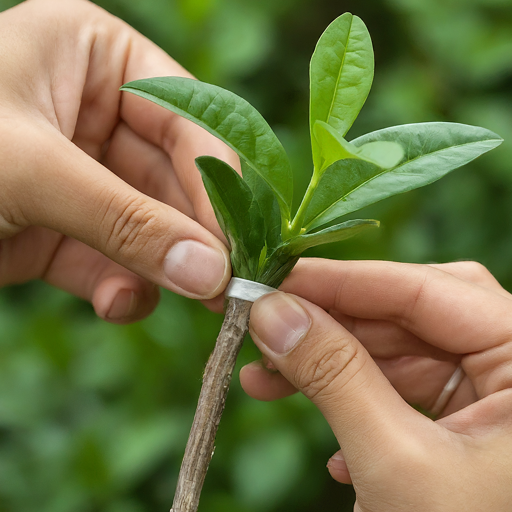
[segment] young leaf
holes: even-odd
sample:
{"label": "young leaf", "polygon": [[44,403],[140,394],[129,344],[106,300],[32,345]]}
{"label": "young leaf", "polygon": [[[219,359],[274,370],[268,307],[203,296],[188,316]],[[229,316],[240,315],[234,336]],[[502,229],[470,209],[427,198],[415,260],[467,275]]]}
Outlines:
{"label": "young leaf", "polygon": [[244,160],[241,160],[242,174],[244,180],[252,191],[253,195],[259,206],[265,222],[265,229],[266,233],[265,238],[268,253],[272,251],[282,243],[281,234],[281,217],[278,202],[273,192],[267,184],[250,166],[246,164]]}
{"label": "young leaf", "polygon": [[386,169],[394,167],[401,161],[404,155],[404,150],[397,142],[381,141],[371,142],[360,147],[358,147],[347,141],[331,126],[321,121],[315,121],[314,134],[320,147],[321,157],[321,162],[317,172],[320,174],[331,165],[338,160],[351,158],[365,160]]}
{"label": "young leaf", "polygon": [[239,277],[246,279],[254,279],[257,273],[260,254],[264,246],[265,229],[264,222],[259,206],[247,184],[227,163],[210,156],[196,157],[196,164],[202,176],[204,184],[220,226],[229,242],[231,249],[231,257],[234,274]]}
{"label": "young leaf", "polygon": [[147,99],[192,121],[205,129],[223,141],[239,154],[239,156],[263,178],[276,195],[284,218],[289,219],[292,199],[292,188],[293,178],[289,160],[283,147],[270,127],[258,111],[245,100],[231,92],[216,86],[188,78],[178,77],[160,77],[134,81],[123,85],[121,89]]}
{"label": "young leaf", "polygon": [[319,148],[313,132],[315,123],[318,119],[332,126],[344,136],[352,125],[364,104],[369,93],[373,79],[374,69],[374,60],[372,42],[366,26],[361,19],[349,13],[345,13],[332,22],[322,35],[318,42],[311,60],[310,71],[310,86],[311,90],[310,105],[310,125],[314,166],[318,168],[320,156]]}
{"label": "young leaf", "polygon": [[466,164],[501,144],[502,140],[497,134],[485,129],[467,125],[448,123],[422,123],[398,126],[377,131],[360,137],[351,143],[358,147],[378,141],[396,141],[406,149],[405,159],[395,168],[386,170],[367,162],[355,160],[344,160],[336,162],[327,169],[322,177],[306,212],[304,225],[308,231],[344,215],[396,194],[408,191],[432,183],[451,171]]}
{"label": "young leaf", "polygon": [[289,244],[291,254],[299,254],[309,248],[323,244],[345,240],[362,232],[380,226],[379,221],[373,220],[358,220],[347,221],[311,234],[307,234],[296,237],[291,240]]}

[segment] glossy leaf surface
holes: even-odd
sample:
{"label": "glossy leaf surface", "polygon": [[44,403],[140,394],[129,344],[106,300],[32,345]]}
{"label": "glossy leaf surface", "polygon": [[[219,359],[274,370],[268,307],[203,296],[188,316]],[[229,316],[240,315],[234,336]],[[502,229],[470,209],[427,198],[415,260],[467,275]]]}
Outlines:
{"label": "glossy leaf surface", "polygon": [[204,156],[196,158],[196,164],[202,176],[204,184],[220,226],[229,242],[231,249],[231,257],[234,274],[239,277],[246,279],[254,279],[258,269],[259,256],[264,245],[265,235],[265,227],[260,208],[249,187],[233,168],[224,162],[210,156]]}
{"label": "glossy leaf surface", "polygon": [[161,77],[134,81],[124,85],[121,89],[147,99],[192,121],[205,129],[226,143],[266,181],[278,199],[283,216],[288,219],[291,205],[293,178],[289,161],[284,149],[271,128],[258,111],[244,99],[231,92],[216,86],[188,78],[178,77]]}
{"label": "glossy leaf surface", "polygon": [[349,13],[345,13],[332,22],[322,35],[318,42],[311,60],[310,71],[310,86],[311,90],[310,105],[310,124],[314,166],[318,168],[320,154],[318,146],[313,133],[315,122],[319,120],[327,123],[335,128],[343,136],[348,132],[364,104],[369,93],[373,79],[374,69],[374,60],[372,42],[366,26],[361,19]]}
{"label": "glossy leaf surface", "polygon": [[313,229],[344,215],[396,194],[408,191],[432,183],[451,171],[464,165],[501,144],[502,140],[498,135],[486,129],[467,125],[448,123],[424,123],[392,127],[374,132],[360,137],[351,143],[361,148],[364,144],[380,141],[397,141],[405,150],[404,160],[394,168],[386,170],[367,162],[355,160],[343,160],[332,165],[325,171],[306,213],[304,225],[309,229]]}

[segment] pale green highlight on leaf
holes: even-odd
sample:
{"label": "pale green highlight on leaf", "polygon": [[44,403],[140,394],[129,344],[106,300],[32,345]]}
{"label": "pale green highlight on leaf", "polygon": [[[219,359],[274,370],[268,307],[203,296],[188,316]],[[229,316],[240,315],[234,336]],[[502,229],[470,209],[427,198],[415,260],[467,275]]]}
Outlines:
{"label": "pale green highlight on leaf", "polygon": [[246,161],[267,183],[276,195],[283,215],[289,219],[292,196],[293,177],[289,161],[285,151],[275,134],[258,111],[245,100],[231,92],[216,86],[188,78],[178,77],[160,77],[134,81],[124,85],[121,90],[127,91],[149,100],[190,120],[202,127],[223,141],[239,154],[240,158]]}
{"label": "pale green highlight on leaf", "polygon": [[378,141],[369,143],[362,146],[358,147],[344,139],[333,127],[321,121],[315,121],[314,134],[320,148],[321,157],[320,167],[314,171],[320,174],[336,161],[344,159],[361,159],[387,169],[396,166],[402,159],[404,155],[404,151],[402,147],[395,142],[385,141]]}
{"label": "pale green highlight on leaf", "polygon": [[405,152],[402,146],[396,142],[390,141],[375,141],[363,145],[358,148],[358,154],[359,158],[364,159],[377,165],[385,169],[389,169],[398,165],[404,157]]}
{"label": "pale green highlight on leaf", "polygon": [[332,126],[344,136],[352,125],[364,104],[371,88],[374,70],[374,59],[371,38],[365,25],[360,18],[349,13],[345,13],[332,22],[322,35],[318,42],[311,60],[310,71],[310,87],[311,91],[310,106],[310,124],[314,167],[319,168],[320,152],[313,133],[315,122],[319,120],[327,123]]}

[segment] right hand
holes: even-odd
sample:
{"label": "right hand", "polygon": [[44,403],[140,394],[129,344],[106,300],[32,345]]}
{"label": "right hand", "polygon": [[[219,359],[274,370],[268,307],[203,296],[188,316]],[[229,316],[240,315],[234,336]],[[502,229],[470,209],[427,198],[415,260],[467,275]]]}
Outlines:
{"label": "right hand", "polygon": [[236,167],[238,159],[230,149],[204,130],[150,102],[118,90],[122,83],[151,76],[191,76],[164,52],[119,19],[85,0],[30,0],[0,14],[0,232],[0,286],[39,278],[92,302],[99,317],[120,324],[143,318],[155,307],[159,297],[155,284],[192,298],[210,299],[221,294],[231,276],[229,255],[193,158],[202,154],[214,155]]}
{"label": "right hand", "polygon": [[[339,442],[340,450],[328,465],[332,475],[339,482],[353,483],[357,498],[355,512],[480,512],[484,510],[508,512],[512,501],[512,296],[480,265],[468,262],[442,265],[414,265],[388,262],[303,260],[283,285],[283,289],[296,295],[280,292],[272,293],[256,301],[251,312],[251,333],[256,344],[279,373],[268,373],[260,363],[244,367],[240,377],[245,390],[252,396],[262,399],[275,399],[298,390],[316,404],[329,423]],[[405,400],[430,408],[459,363],[467,375],[439,420],[433,421],[414,410]]]}

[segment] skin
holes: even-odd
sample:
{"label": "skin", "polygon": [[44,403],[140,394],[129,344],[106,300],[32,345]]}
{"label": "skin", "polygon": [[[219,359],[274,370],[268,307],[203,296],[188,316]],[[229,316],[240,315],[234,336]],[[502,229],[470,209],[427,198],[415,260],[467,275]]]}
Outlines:
{"label": "skin", "polygon": [[[386,262],[341,262],[311,259],[302,261],[283,285],[282,290],[259,299],[252,308],[250,329],[254,340],[275,371],[269,372],[261,362],[249,365],[241,371],[241,383],[248,394],[261,400],[273,400],[300,390],[317,405],[333,429],[341,449],[328,463],[332,477],[343,483],[353,483],[357,497],[355,512],[447,512],[508,511],[512,500],[512,321],[512,298],[483,266],[471,261],[441,265],[417,265]],[[459,363],[467,375],[440,416],[435,422],[417,411],[406,402],[430,409]],[[289,341],[283,354],[283,338]],[[298,343],[291,347],[293,337]]]}
{"label": "skin", "polygon": [[[228,253],[194,162],[196,156],[210,154],[237,166],[237,158],[225,145],[199,127],[153,104],[118,90],[123,83],[140,78],[169,75],[192,76],[164,52],[125,23],[85,0],[30,0],[0,14],[0,182],[0,287],[38,278],[92,302],[97,314],[108,321],[123,323],[137,320],[152,312],[158,301],[158,285],[192,298],[211,299],[223,291],[231,275]],[[198,258],[176,273],[178,281],[170,278],[165,266],[167,253],[178,243],[187,240],[199,242],[213,251],[211,259]],[[192,281],[218,262],[220,266],[215,281],[200,289]],[[218,309],[221,299],[209,305]]]}

